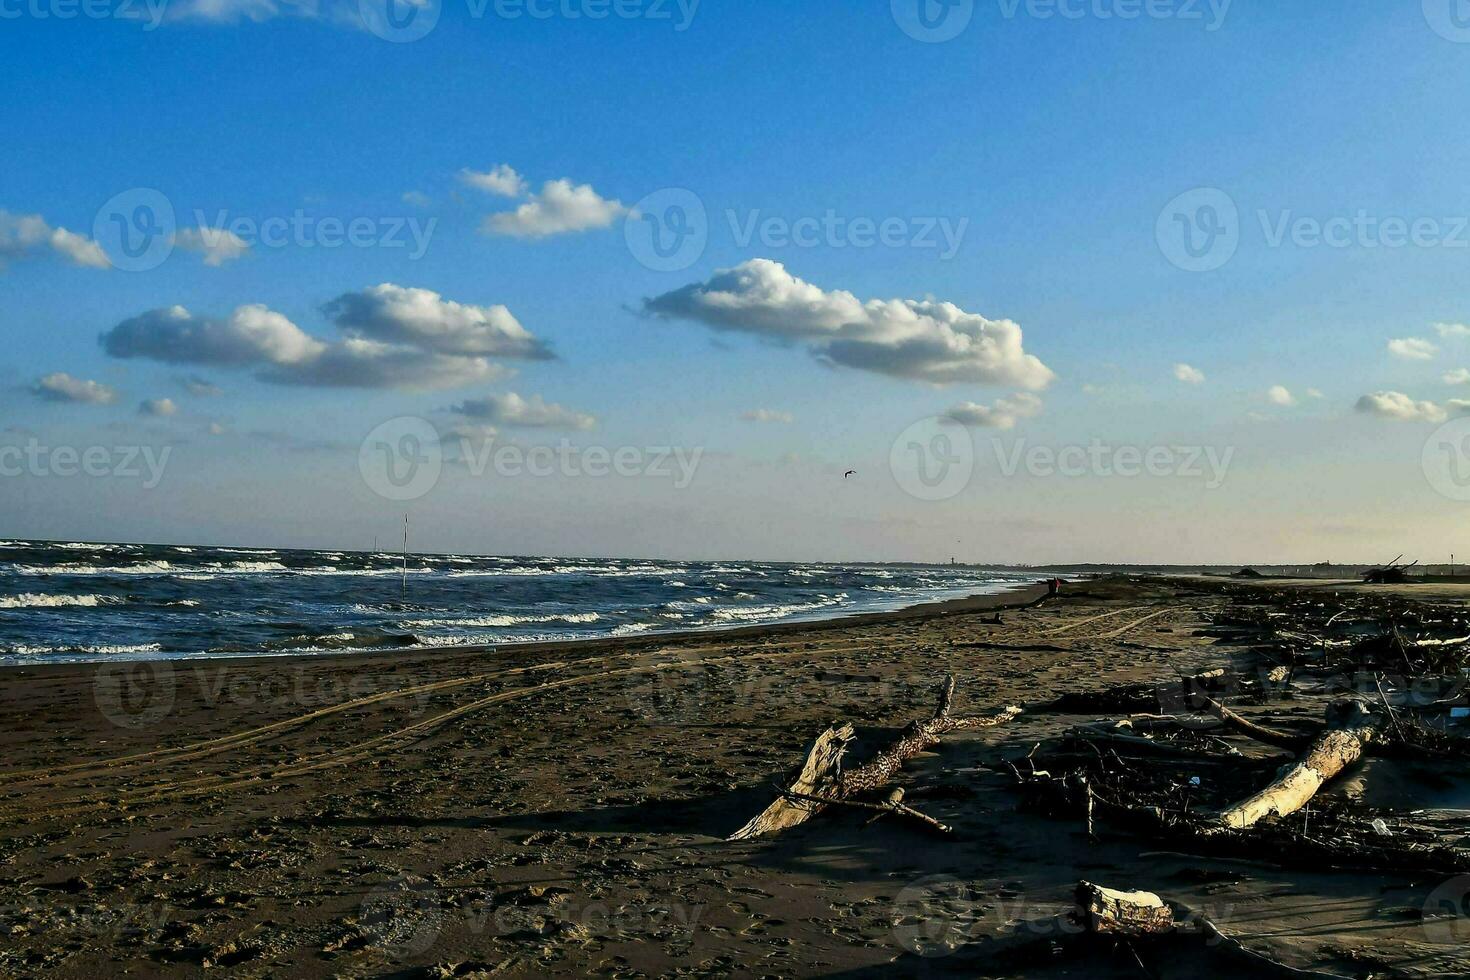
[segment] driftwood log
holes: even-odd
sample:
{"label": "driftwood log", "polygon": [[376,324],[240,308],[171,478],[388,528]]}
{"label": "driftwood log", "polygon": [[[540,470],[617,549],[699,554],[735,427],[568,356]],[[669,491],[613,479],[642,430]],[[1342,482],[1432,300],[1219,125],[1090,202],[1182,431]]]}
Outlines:
{"label": "driftwood log", "polygon": [[1332,703],[1327,710],[1328,728],[1313,743],[1302,757],[1267,787],[1221,812],[1219,819],[1221,826],[1233,830],[1248,829],[1269,815],[1284,816],[1298,811],[1308,803],[1322,786],[1356,763],[1362,756],[1367,746],[1379,737],[1386,722],[1385,717],[1373,711],[1368,702],[1358,699],[1347,699]]}
{"label": "driftwood log", "polygon": [[1160,935],[1171,932],[1175,925],[1172,909],[1157,895],[1147,892],[1127,892],[1106,888],[1084,880],[1078,884],[1075,895],[1077,904],[1076,918],[1091,933],[1130,936]]}
{"label": "driftwood log", "polygon": [[872,760],[848,772],[842,772],[843,754],[855,735],[851,723],[829,728],[814,741],[800,772],[785,793],[726,840],[735,841],[770,835],[802,824],[822,810],[828,801],[838,801],[885,786],[908,760],[939,743],[942,736],[954,731],[999,725],[1021,714],[1021,708],[1008,707],[994,715],[975,717],[956,717],[951,714],[956,679],[950,674],[941,685],[939,703],[932,718],[911,723],[894,743],[877,753]]}

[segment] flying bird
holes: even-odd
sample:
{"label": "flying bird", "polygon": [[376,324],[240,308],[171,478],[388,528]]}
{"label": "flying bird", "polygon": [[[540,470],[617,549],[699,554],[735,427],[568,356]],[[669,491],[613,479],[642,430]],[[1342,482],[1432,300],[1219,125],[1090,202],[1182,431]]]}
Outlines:
{"label": "flying bird", "polygon": [[844,479],[850,478],[852,476],[856,475],[856,470],[847,470],[844,475]]}

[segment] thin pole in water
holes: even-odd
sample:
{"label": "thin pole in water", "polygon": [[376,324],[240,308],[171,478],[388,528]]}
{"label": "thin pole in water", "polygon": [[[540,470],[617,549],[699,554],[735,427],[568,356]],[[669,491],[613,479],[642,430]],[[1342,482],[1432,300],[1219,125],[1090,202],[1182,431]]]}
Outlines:
{"label": "thin pole in water", "polygon": [[406,602],[406,586],[408,547],[409,524],[409,516],[406,512],[405,516],[402,571],[401,594],[401,602]]}

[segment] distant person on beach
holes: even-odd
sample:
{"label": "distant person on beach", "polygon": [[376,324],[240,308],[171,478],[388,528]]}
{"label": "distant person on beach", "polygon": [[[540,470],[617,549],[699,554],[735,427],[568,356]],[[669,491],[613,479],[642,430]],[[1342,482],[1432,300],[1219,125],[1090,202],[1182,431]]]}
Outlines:
{"label": "distant person on beach", "polygon": [[1062,582],[1060,578],[1053,578],[1047,581],[1048,589],[1048,598],[1058,596]]}

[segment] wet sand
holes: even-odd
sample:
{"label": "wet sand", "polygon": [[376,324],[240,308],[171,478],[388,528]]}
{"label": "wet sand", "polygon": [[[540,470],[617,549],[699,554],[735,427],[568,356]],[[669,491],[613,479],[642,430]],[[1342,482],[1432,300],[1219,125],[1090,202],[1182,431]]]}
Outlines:
{"label": "wet sand", "polygon": [[[1132,681],[1160,680],[1225,663],[1240,652],[1206,627],[1242,584],[1208,580],[1110,579],[1070,585],[1059,598],[991,622],[996,604],[1031,601],[1039,591],[838,621],[701,634],[481,650],[6,670],[0,688],[0,893],[0,976],[356,977],[732,975],[767,976],[1007,975],[957,946],[1066,909],[1078,878],[1152,890],[1214,912],[1231,933],[1282,961],[1357,977],[1470,975],[1467,919],[1425,919],[1422,911],[1455,885],[1442,876],[1306,873],[1255,862],[1172,854],[1147,839],[1106,833],[1093,843],[1075,823],[1019,814],[1008,778],[988,767],[1090,718],[1037,712],[1000,727],[955,733],[900,775],[913,803],[956,830],[948,839],[851,811],[830,812],[772,841],[722,842],[773,798],[772,783],[799,763],[813,737],[834,720],[857,724],[856,760],[932,709],[944,673],[958,676],[957,713],[979,713]],[[1131,959],[1027,969],[1026,976],[1140,976]],[[1170,976],[1238,976],[1236,964],[1207,958],[1176,963]]]}

